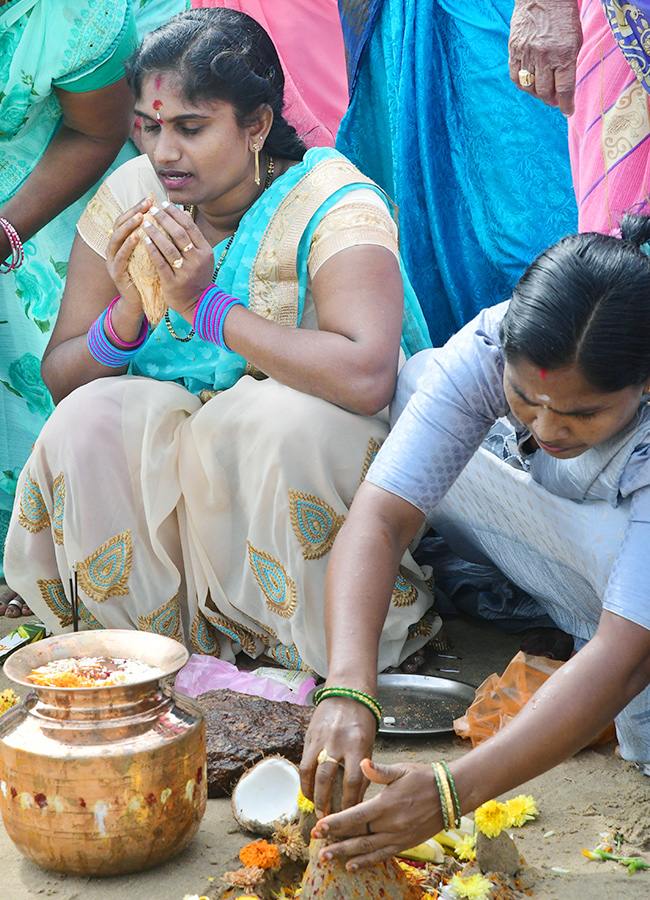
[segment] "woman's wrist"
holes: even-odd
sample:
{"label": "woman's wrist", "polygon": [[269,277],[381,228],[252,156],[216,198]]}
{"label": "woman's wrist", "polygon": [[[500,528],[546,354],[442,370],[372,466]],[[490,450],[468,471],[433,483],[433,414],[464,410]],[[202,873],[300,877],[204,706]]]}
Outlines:
{"label": "woman's wrist", "polygon": [[201,296],[194,312],[192,323],[193,329],[200,339],[214,343],[219,347],[226,350],[230,350],[224,334],[224,326],[229,312],[236,306],[246,306],[242,301],[223,292],[216,285],[212,284],[207,287]]}
{"label": "woman's wrist", "polygon": [[[139,337],[134,341],[127,344],[121,341],[116,335],[109,320],[111,309],[120,298],[116,298],[109,307],[102,312],[89,328],[87,335],[87,347],[92,357],[101,364],[109,368],[115,369],[128,366],[132,359],[140,350],[148,338],[148,324],[146,317],[141,323]],[[109,339],[109,333],[113,338],[113,343]],[[122,344],[121,348],[118,343]]]}
{"label": "woman's wrist", "polygon": [[111,344],[121,350],[131,350],[143,342],[143,333],[147,334],[148,324],[141,305],[131,303],[119,294],[109,305],[104,323],[104,332],[107,339]]}

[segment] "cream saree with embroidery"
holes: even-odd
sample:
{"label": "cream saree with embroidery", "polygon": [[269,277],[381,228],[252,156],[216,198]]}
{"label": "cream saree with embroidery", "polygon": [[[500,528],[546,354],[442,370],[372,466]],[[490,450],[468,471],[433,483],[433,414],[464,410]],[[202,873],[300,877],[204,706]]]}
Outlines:
{"label": "cream saree with embroidery", "polygon": [[[77,567],[82,627],[138,628],[172,636],[196,652],[219,655],[232,661],[240,649],[254,658],[265,653],[289,668],[307,667],[326,674],[323,597],[328,554],[358,486],[388,429],[385,415],[363,417],[269,379],[239,374],[233,385],[205,402],[180,382],[133,375],[99,379],[75,391],[61,402],[47,423],[22,474],[6,550],[7,581],[54,632],[72,628],[69,579],[73,566]],[[294,323],[316,328],[308,276],[333,252],[357,242],[373,242],[373,230],[386,245],[396,246],[389,215],[377,226],[379,208],[371,191],[360,192],[359,178],[348,203],[337,201],[320,220],[308,250],[308,273],[301,303],[297,277],[293,293]],[[380,647],[380,668],[398,664],[436,633],[440,621],[431,613],[432,595],[424,574],[407,553],[402,561]],[[286,241],[271,225],[286,220],[290,190],[275,212],[254,258],[282,260]],[[155,345],[158,329],[148,338],[153,347],[139,371],[153,368],[156,348],[163,367],[166,353]],[[273,277],[265,282],[269,317],[277,317],[279,306],[273,302]],[[305,232],[294,218],[285,232],[296,246]],[[101,253],[101,241],[81,226],[82,236]],[[95,206],[95,228],[105,234],[106,224]],[[247,299],[252,309],[259,305],[259,295]],[[307,207],[302,219],[314,219]],[[192,351],[200,357],[202,341]]]}

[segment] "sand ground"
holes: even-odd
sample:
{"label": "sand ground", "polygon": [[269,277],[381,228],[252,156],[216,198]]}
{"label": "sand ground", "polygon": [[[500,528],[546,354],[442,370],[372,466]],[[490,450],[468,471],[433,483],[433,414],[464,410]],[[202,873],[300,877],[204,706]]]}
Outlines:
{"label": "sand ground", "polygon": [[[603,831],[616,830],[625,836],[624,852],[650,859],[650,824],[648,820],[650,780],[614,757],[614,743],[586,751],[520,788],[535,797],[540,814],[537,820],[515,831],[517,843],[526,860],[538,873],[533,894],[535,900],[636,900],[650,896],[650,871],[641,871],[629,876],[624,868],[612,862],[592,862],[581,855],[582,848],[595,848]],[[225,869],[236,868],[237,852],[251,837],[238,830],[227,799],[209,800],[206,815],[198,834],[185,851],[161,867],[133,875],[106,879],[69,877],[43,870],[20,855],[0,825],[0,857],[3,861],[0,896],[3,900],[34,900],[49,896],[61,900],[182,900],[185,894],[212,894],[210,878],[217,878]],[[471,620],[453,619],[446,623],[458,660],[459,675],[446,675],[477,685],[493,671],[501,672],[518,648],[518,638]],[[378,738],[375,756],[380,761],[402,760],[428,762],[437,758],[453,759],[467,751],[469,745],[452,734],[431,736]],[[425,671],[437,675],[436,668],[452,665],[432,656]],[[3,617],[0,621],[0,634],[5,634],[14,625]],[[0,690],[10,684],[0,671]]]}

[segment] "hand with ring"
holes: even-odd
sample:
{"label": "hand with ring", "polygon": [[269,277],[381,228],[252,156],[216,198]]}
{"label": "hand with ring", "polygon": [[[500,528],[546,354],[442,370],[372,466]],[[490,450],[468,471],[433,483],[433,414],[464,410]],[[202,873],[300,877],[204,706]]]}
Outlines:
{"label": "hand with ring", "polygon": [[329,755],[326,749],[324,749],[318,754],[317,761],[319,765],[327,762],[331,762],[337,765],[340,765],[340,761],[333,757]]}
{"label": "hand with ring", "polygon": [[152,206],[149,212],[160,228],[156,227],[152,222],[145,220],[142,225],[146,235],[145,246],[160,277],[165,301],[168,306],[183,316],[191,324],[196,305],[202,293],[211,282],[214,265],[214,257],[212,249],[189,214],[170,203],[163,203],[161,207]]}
{"label": "hand with ring", "polygon": [[361,760],[372,753],[376,730],[376,723],[372,714],[367,708],[353,699],[336,697],[323,700],[315,710],[307,733],[300,769],[302,793],[314,801],[318,816],[329,812],[331,805],[332,790],[341,765],[343,768],[343,782],[342,805],[344,809],[361,801],[368,783],[360,768]]}
{"label": "hand with ring", "polygon": [[319,851],[322,858],[347,859],[346,866],[350,871],[378,863],[408,848],[423,842],[444,827],[439,795],[431,766],[422,764],[378,765],[365,758],[362,762],[362,770],[370,781],[386,786],[384,791],[369,800],[319,820],[312,831],[314,838],[327,838],[328,844]]}
{"label": "hand with ring", "polygon": [[577,56],[583,41],[577,0],[515,0],[515,7],[511,20],[509,44],[509,61],[510,77],[518,88],[541,100],[549,106],[558,106],[565,116],[573,114]]}

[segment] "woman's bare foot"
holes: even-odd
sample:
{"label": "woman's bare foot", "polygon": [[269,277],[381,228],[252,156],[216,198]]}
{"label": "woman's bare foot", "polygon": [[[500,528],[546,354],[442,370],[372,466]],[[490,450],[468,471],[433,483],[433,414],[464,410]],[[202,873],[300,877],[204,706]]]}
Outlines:
{"label": "woman's bare foot", "polygon": [[33,615],[32,611],[17,593],[9,588],[7,588],[0,597],[0,616],[4,615],[8,618],[18,618],[22,616],[28,616]]}
{"label": "woman's bare foot", "polygon": [[408,657],[398,666],[392,668],[387,671],[387,674],[414,674],[425,664],[425,653],[423,647]]}
{"label": "woman's bare foot", "polygon": [[520,650],[527,654],[546,657],[555,660],[566,661],[571,657],[574,647],[573,637],[558,628],[540,627],[531,629],[524,634],[520,645]]}

